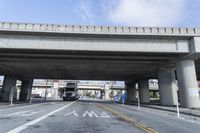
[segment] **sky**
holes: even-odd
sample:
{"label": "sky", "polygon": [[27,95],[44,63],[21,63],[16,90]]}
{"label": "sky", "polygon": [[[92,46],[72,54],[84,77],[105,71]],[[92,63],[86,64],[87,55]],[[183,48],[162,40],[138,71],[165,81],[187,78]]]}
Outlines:
{"label": "sky", "polygon": [[39,23],[58,24],[63,24],[86,25],[96,25],[119,26],[154,26],[177,27],[200,27],[200,0],[0,0],[0,21],[13,22]]}

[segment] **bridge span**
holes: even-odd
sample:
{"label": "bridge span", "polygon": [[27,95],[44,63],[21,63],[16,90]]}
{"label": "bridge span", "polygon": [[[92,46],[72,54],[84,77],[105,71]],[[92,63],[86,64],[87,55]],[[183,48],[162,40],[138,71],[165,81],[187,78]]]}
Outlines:
{"label": "bridge span", "polygon": [[[161,98],[160,101],[162,105],[173,105],[177,104],[177,98],[176,81],[177,79],[180,95],[180,104],[184,107],[200,107],[198,88],[197,81],[200,77],[200,64],[198,60],[200,56],[200,29],[196,28],[176,28],[154,27],[125,27],[103,26],[87,26],[40,24],[19,23],[14,23],[0,22],[0,74],[5,76],[3,87],[0,92],[1,101],[9,101],[11,95],[17,79],[22,81],[21,100],[29,100],[33,79],[65,79],[88,80],[117,80],[126,81],[126,87],[129,101],[136,101],[135,84],[138,83],[140,97],[142,102],[149,102],[149,93],[148,79],[159,79],[159,89]],[[195,69],[196,62],[196,71]]]}

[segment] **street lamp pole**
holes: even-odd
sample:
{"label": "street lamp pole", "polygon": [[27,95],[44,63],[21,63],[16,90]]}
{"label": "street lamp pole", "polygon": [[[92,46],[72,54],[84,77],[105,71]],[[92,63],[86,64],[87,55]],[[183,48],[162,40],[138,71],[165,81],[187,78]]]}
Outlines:
{"label": "street lamp pole", "polygon": [[47,78],[46,82],[45,95],[45,101],[47,98],[47,92],[48,84],[48,80]]}

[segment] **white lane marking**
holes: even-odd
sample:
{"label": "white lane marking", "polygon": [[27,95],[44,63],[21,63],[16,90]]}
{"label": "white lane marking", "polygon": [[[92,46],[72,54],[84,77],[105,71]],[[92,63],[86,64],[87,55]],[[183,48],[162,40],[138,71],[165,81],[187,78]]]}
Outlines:
{"label": "white lane marking", "polygon": [[98,115],[93,112],[95,111],[92,111],[88,112],[90,111],[85,111],[83,115],[82,116],[82,117],[86,117],[87,114],[89,117],[93,117],[93,115],[96,117],[100,117]]}
{"label": "white lane marking", "polygon": [[103,112],[100,114],[100,117],[105,118],[110,118],[110,117],[107,113]]}
{"label": "white lane marking", "polygon": [[15,116],[29,116],[42,112],[46,110],[35,111],[31,110],[23,110],[25,111],[20,111],[12,113],[5,115],[1,115],[0,113],[0,116],[6,117]]}
{"label": "white lane marking", "polygon": [[26,117],[24,116],[29,116],[39,113],[44,112],[46,110],[41,110],[39,111],[34,111],[30,112],[20,115],[21,116]]}
{"label": "white lane marking", "polygon": [[49,116],[54,114],[59,111],[63,110],[65,108],[75,103],[76,101],[73,102],[68,104],[62,107],[47,114],[36,119],[25,124],[15,128],[16,129],[13,129],[7,132],[8,133],[18,133],[31,126],[41,121]]}
{"label": "white lane marking", "polygon": [[65,116],[73,114],[74,115],[77,117],[78,117],[78,115],[74,109],[73,111],[64,115]]}
{"label": "white lane marking", "polygon": [[[0,110],[0,112],[3,111],[5,111],[15,109],[20,109],[28,107],[31,107],[39,105],[48,104],[46,103],[38,103],[34,104],[31,104],[33,105],[28,104],[24,106],[19,106],[21,107],[17,106],[18,107],[14,106],[10,108]],[[9,107],[9,106],[8,105],[8,107]]]}
{"label": "white lane marking", "polygon": [[13,113],[6,115],[4,116],[22,116],[20,115],[33,111],[31,110],[24,110],[26,111],[21,111]]}

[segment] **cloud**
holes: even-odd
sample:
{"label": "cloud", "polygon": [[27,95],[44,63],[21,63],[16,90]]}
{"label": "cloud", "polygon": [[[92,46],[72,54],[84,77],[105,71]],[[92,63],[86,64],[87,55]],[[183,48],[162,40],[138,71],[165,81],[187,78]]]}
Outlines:
{"label": "cloud", "polygon": [[109,0],[107,0],[111,2],[106,3],[108,4],[104,3],[102,5],[102,10],[106,10],[108,15],[106,16],[115,24],[121,25],[150,26],[176,26],[183,18],[184,14],[185,0],[115,0],[115,3],[113,0]]}
{"label": "cloud", "polygon": [[78,14],[85,23],[93,24],[94,22],[95,15],[93,14],[92,10],[92,6],[90,0],[82,0],[77,6],[75,11],[76,13],[77,14]]}

